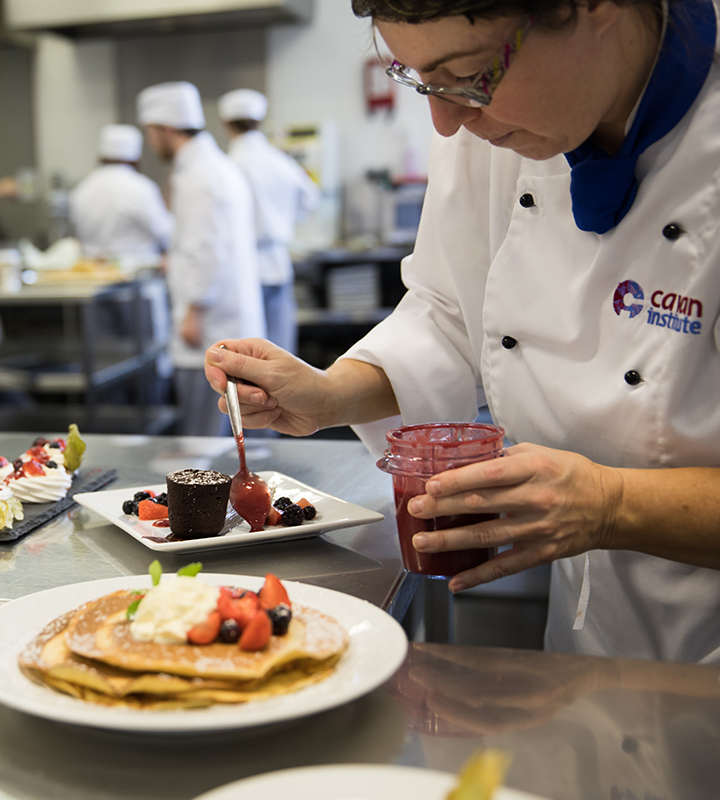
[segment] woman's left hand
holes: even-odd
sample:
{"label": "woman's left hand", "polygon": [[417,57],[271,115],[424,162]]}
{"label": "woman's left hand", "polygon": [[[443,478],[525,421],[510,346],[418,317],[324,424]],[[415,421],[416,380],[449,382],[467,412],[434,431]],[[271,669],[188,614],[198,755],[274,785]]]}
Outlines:
{"label": "woman's left hand", "polygon": [[463,514],[503,514],[503,517],[460,528],[415,534],[413,545],[421,552],[439,552],[472,548],[511,546],[486,563],[455,576],[448,586],[455,592],[504,577],[538,565],[606,546],[610,538],[623,492],[623,476],[618,470],[599,465],[578,454],[527,444],[521,444],[508,448],[506,457],[476,463],[433,476],[426,484],[426,494],[412,499],[407,508],[414,517],[425,518]]}

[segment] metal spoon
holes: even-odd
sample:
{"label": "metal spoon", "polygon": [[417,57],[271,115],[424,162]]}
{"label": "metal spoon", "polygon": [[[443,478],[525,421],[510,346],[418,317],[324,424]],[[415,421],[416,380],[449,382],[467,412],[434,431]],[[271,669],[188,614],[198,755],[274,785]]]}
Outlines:
{"label": "metal spoon", "polygon": [[230,501],[236,512],[246,520],[251,526],[251,531],[261,531],[271,507],[271,495],[266,483],[260,476],[248,470],[246,463],[241,413],[237,389],[238,379],[228,375],[225,396],[229,416],[238,451],[240,469],[232,478],[230,497]]}
{"label": "metal spoon", "polygon": [[237,379],[227,375],[227,384],[225,392],[225,398],[234,438],[241,436],[243,431],[242,424],[242,419],[239,400],[237,392]]}

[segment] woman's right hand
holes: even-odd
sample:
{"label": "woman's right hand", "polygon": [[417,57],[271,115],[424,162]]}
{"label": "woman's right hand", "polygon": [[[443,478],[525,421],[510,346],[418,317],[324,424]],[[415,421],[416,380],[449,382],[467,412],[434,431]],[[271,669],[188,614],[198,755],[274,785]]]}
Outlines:
{"label": "woman's right hand", "polygon": [[282,433],[299,436],[310,434],[333,423],[328,412],[331,398],[328,374],[311,366],[279,347],[264,339],[241,339],[218,342],[207,350],[205,360],[205,374],[213,389],[222,396],[218,407],[227,414],[224,396],[228,374],[246,382],[236,384],[244,426],[250,429],[271,428]]}
{"label": "woman's right hand", "polygon": [[[244,428],[271,428],[281,433],[299,436],[308,435],[322,428],[371,422],[398,414],[398,405],[390,382],[381,367],[349,358],[339,360],[326,370],[317,369],[263,338],[220,341],[206,351],[205,373],[214,390],[224,396],[228,374],[246,382],[237,385]],[[227,414],[224,398],[218,403],[221,410]]]}

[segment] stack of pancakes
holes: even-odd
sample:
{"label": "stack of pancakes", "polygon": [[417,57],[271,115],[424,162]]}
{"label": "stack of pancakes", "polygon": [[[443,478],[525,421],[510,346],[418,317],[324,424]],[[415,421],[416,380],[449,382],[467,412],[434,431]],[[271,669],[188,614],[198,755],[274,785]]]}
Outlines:
{"label": "stack of pancakes", "polygon": [[156,709],[197,708],[219,703],[240,703],[264,699],[295,691],[330,675],[348,644],[348,636],[337,621],[319,611],[293,604],[293,617],[286,636],[273,636],[265,650],[258,652],[241,651],[237,644],[213,643],[209,645],[163,644],[136,641],[131,635],[126,609],[138,596],[128,591],[120,591],[102,597],[56,619],[44,628],[24,649],[19,658],[21,670],[33,680],[78,698],[106,705]]}

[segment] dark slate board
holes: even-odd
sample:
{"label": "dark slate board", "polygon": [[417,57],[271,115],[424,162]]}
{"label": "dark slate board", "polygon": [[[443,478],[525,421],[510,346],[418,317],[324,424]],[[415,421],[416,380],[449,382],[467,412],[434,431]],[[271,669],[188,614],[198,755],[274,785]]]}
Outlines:
{"label": "dark slate board", "polygon": [[0,530],[0,542],[10,542],[18,539],[43,525],[70,508],[76,504],[73,497],[76,493],[95,491],[109,484],[117,478],[117,469],[104,470],[99,468],[79,472],[75,477],[66,497],[56,502],[39,504],[23,503],[24,519],[16,522],[11,530]]}

